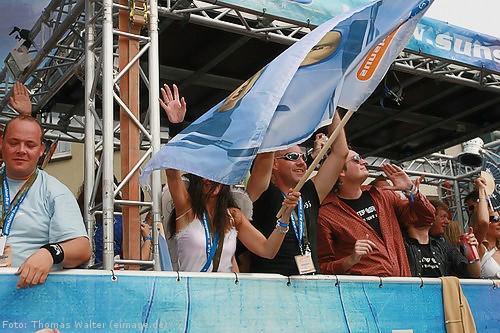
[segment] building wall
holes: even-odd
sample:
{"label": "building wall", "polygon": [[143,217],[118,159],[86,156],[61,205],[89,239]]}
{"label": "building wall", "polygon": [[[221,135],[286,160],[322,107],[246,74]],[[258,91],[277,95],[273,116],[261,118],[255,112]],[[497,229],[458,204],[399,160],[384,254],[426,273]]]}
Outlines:
{"label": "building wall", "polygon": [[[45,169],[48,173],[55,177],[62,182],[77,196],[80,187],[82,186],[84,177],[84,145],[77,143],[71,143],[71,157],[58,158],[56,157],[51,160]],[[120,163],[120,156],[119,152],[116,152],[114,158],[114,167],[115,173],[118,179],[121,178],[120,174],[121,170]]]}
{"label": "building wall", "polygon": [[84,152],[84,144],[72,143],[71,146],[71,157],[61,159],[53,158],[49,163],[45,169],[48,173],[55,177],[66,185],[76,196],[79,188],[83,184],[84,170],[84,160],[83,156]]}

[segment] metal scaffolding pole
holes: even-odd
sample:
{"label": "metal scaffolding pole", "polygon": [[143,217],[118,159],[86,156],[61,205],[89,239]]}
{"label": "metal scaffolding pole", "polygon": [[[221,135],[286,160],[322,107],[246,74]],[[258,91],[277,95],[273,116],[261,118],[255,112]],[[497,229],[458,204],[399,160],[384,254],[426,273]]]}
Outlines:
{"label": "metal scaffolding pole", "polygon": [[[95,213],[90,213],[91,205],[91,200],[94,187],[95,177],[94,167],[95,155],[95,120],[93,110],[95,110],[95,92],[93,93],[94,82],[100,77],[95,75],[95,58],[94,37],[96,32],[95,21],[95,4],[93,0],[86,0],[85,5],[85,19],[86,23],[85,34],[85,92],[85,134],[84,157],[84,220],[86,221],[89,239],[91,244],[94,245],[94,237]],[[93,254],[88,265],[93,265],[95,261]]]}
{"label": "metal scaffolding pole", "polygon": [[[138,268],[137,264],[153,265],[155,270],[161,270],[158,249],[158,232],[161,221],[160,203],[161,195],[161,179],[159,171],[154,174],[148,194],[151,200],[139,198],[138,175],[142,164],[148,157],[160,150],[159,91],[158,26],[157,1],[138,1],[126,5],[104,1],[103,32],[100,60],[102,64],[103,149],[100,167],[102,171],[103,197],[102,208],[104,232],[104,269],[113,269],[115,264],[123,264],[130,268]],[[152,209],[155,226],[153,230],[153,261],[146,258],[140,258],[140,214],[144,212],[141,208]],[[148,77],[143,77],[145,85],[149,90],[149,120],[149,128],[140,121],[138,93],[140,88],[139,74],[140,70],[139,59],[148,51],[149,67]],[[124,259],[114,259],[114,238],[113,221],[115,204],[122,205],[124,230],[123,247]],[[114,149],[119,141],[121,149],[121,180],[114,189]],[[118,40],[120,44],[120,68],[118,72],[113,66],[116,56],[113,51],[117,49]],[[115,102],[121,107],[120,126],[113,117],[113,106]],[[144,142],[149,148],[145,156],[141,157],[139,149]],[[142,25],[146,23],[148,36],[141,35]],[[117,199],[122,190],[123,198]],[[122,21],[117,23],[116,18]],[[129,29],[129,23],[133,28]]]}
{"label": "metal scaffolding pole", "polygon": [[[159,103],[157,102],[159,98],[159,58],[158,35],[158,10],[156,0],[150,0],[149,32],[151,45],[149,49],[148,67],[149,73],[149,120],[151,136],[151,151],[152,155],[156,153],[160,150],[160,124]],[[151,190],[152,208],[154,228],[153,229],[153,241],[154,245],[153,254],[154,270],[161,270],[159,257],[158,236],[158,232],[162,222],[161,219],[161,181],[160,170],[153,172],[151,180]]]}
{"label": "metal scaffolding pole", "polygon": [[113,143],[114,139],[113,108],[113,10],[113,0],[103,0],[103,17],[102,22],[103,36],[101,57],[102,59],[102,71],[103,75],[102,82],[103,144],[103,149],[101,165],[103,171],[102,176],[102,191],[103,205],[102,210],[104,243],[103,258],[103,267],[106,271],[114,269],[114,245],[113,241],[114,237],[114,199],[113,182],[114,148]]}

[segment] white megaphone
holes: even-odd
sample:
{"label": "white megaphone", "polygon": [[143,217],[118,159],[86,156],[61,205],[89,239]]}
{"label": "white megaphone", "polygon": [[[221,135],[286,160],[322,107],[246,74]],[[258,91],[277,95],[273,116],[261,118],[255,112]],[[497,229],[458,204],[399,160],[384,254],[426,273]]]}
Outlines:
{"label": "white megaphone", "polygon": [[481,138],[474,138],[474,139],[467,141],[463,144],[463,151],[457,157],[458,161],[462,164],[466,166],[470,166],[475,167],[481,166],[482,160],[481,151],[484,143]]}

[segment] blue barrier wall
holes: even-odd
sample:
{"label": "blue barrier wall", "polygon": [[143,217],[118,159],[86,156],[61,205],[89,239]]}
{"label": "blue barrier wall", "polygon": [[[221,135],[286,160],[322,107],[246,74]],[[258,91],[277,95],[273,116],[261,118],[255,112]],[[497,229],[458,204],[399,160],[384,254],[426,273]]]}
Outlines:
{"label": "blue barrier wall", "polygon": [[[116,280],[112,279],[111,272],[95,271],[71,271],[61,274],[51,274],[45,285],[22,290],[16,290],[17,277],[11,270],[0,275],[1,290],[0,297],[1,316],[0,331],[11,332],[29,332],[48,327],[58,327],[62,333],[70,332],[281,332],[394,332],[401,330],[408,332],[445,332],[440,281],[436,279],[424,279],[422,288],[420,279],[397,280],[392,279],[364,278],[342,277],[314,277],[305,279],[274,276],[238,275],[237,280],[234,274],[181,274],[179,282],[176,273],[133,272],[116,272]],[[471,284],[466,280],[462,286],[471,306],[479,332],[500,332],[500,315],[498,310],[499,288],[493,288],[493,283]]]}

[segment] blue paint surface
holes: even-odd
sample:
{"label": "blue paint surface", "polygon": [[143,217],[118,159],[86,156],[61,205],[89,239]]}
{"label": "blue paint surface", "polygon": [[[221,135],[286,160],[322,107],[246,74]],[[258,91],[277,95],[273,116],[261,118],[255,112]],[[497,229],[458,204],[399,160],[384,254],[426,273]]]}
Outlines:
{"label": "blue paint surface", "polygon": [[[111,272],[91,271],[60,274],[51,274],[44,285],[22,290],[16,290],[17,277],[11,273],[0,274],[0,305],[1,309],[0,332],[30,332],[47,327],[57,327],[63,332],[235,332],[387,332],[406,329],[415,332],[445,332],[440,280],[421,286],[414,278],[407,283],[383,281],[381,288],[379,281],[354,280],[339,277],[340,283],[330,277],[308,279],[292,278],[289,286],[285,277],[258,277],[241,274],[235,284],[235,275],[223,274],[183,274],[178,282],[176,273],[146,272],[132,276],[118,272],[116,281],[111,280]],[[478,332],[500,332],[500,313],[496,311],[500,289],[494,289],[491,284],[462,284],[463,289],[474,315]]]}

